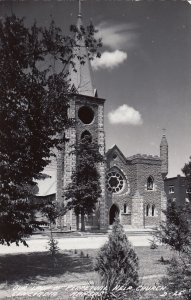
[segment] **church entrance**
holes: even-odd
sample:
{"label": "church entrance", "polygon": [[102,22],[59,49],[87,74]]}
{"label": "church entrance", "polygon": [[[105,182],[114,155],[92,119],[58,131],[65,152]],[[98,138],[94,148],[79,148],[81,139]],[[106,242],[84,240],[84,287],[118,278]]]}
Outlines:
{"label": "church entrance", "polygon": [[118,209],[117,205],[113,204],[110,209],[109,216],[109,225],[112,225],[115,220],[115,217],[118,217],[119,213],[119,207]]}

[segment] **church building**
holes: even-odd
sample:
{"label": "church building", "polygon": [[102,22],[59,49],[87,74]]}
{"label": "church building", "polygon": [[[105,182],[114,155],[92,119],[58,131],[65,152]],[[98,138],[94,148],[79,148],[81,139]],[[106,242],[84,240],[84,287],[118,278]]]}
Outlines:
{"label": "church building", "polygon": [[[97,209],[94,214],[90,216],[86,216],[86,228],[102,230],[106,230],[113,224],[116,214],[125,228],[134,228],[138,229],[147,228],[151,228],[159,225],[164,216],[162,211],[166,208],[166,196],[164,190],[164,180],[168,172],[168,146],[165,134],[163,134],[160,146],[160,156],[145,155],[137,154],[127,158],[120,150],[116,144],[106,152],[105,147],[104,118],[104,107],[105,99],[99,98],[97,90],[93,88],[91,68],[83,37],[80,41],[79,49],[76,49],[80,55],[86,55],[85,64],[81,65],[76,57],[75,66],[77,72],[70,70],[71,85],[75,91],[71,100],[68,113],[70,118],[75,120],[73,126],[65,130],[65,135],[68,139],[64,144],[57,157],[57,187],[56,200],[61,204],[64,200],[64,191],[71,180],[71,176],[76,166],[76,158],[75,153],[71,154],[72,147],[76,144],[86,135],[91,136],[91,139],[99,145],[101,154],[105,157],[105,163],[98,164],[102,194],[97,205]],[[59,222],[59,226],[72,230],[76,230],[76,216],[71,209]],[[79,29],[82,24],[82,20],[81,9],[79,11],[77,25]]]}

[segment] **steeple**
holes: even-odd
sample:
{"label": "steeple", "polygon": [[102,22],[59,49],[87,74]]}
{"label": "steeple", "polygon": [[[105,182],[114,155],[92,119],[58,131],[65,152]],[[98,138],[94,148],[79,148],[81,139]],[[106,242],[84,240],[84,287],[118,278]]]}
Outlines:
{"label": "steeple", "polygon": [[[71,66],[69,70],[71,82],[70,82],[72,87],[74,87],[77,92],[78,93],[82,95],[90,96],[94,97],[94,90],[92,82],[92,72],[90,63],[88,55],[88,51],[85,45],[85,40],[83,35],[81,39],[77,39],[77,34],[76,36],[76,41],[78,45],[74,51],[75,56],[74,60],[76,72],[72,70]],[[83,27],[82,18],[81,5],[81,1],[79,0],[79,8],[77,20],[77,27],[79,31],[82,25]],[[84,64],[80,64],[80,62],[77,57],[79,57],[77,56],[83,57]]]}
{"label": "steeple", "polygon": [[163,134],[160,145],[160,157],[162,161],[161,170],[161,174],[162,172],[163,179],[165,179],[168,173],[168,143],[166,137],[165,131],[167,130],[163,129]]}

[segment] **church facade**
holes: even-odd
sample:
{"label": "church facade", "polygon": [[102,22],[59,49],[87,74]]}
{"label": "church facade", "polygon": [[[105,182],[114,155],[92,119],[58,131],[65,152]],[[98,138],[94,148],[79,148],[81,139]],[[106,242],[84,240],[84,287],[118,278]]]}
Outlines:
{"label": "church facade", "polygon": [[[128,157],[125,156],[116,145],[106,152],[105,147],[104,118],[104,107],[105,99],[99,98],[97,91],[93,88],[90,61],[89,62],[84,40],[82,39],[79,46],[80,55],[86,55],[86,61],[84,65],[80,65],[79,61],[76,59],[75,66],[77,72],[70,71],[71,81],[72,88],[76,91],[70,101],[70,105],[68,113],[69,117],[74,120],[73,126],[65,130],[65,137],[69,139],[63,145],[58,154],[57,161],[57,201],[61,203],[65,201],[64,196],[64,192],[71,181],[72,172],[75,171],[76,163],[76,158],[75,153],[71,154],[74,145],[80,142],[84,135],[89,135],[94,142],[98,143],[102,155],[105,156],[105,162],[98,165],[102,194],[97,204],[97,208],[94,214],[90,216],[86,216],[86,228],[103,230],[107,230],[109,226],[113,224],[116,215],[118,215],[124,227],[140,229],[159,225],[164,216],[162,212],[166,206],[166,196],[164,190],[164,180],[168,172],[168,144],[164,134],[160,146],[160,156],[143,155],[139,154]],[[76,217],[72,209],[60,220],[59,226],[72,230],[76,230]],[[82,17],[79,11],[77,27],[82,26]]]}
{"label": "church facade", "polygon": [[[165,136],[163,136],[160,147],[161,156],[144,155],[138,154],[126,158],[116,145],[111,149],[107,151],[106,156],[107,167],[106,170],[106,199],[108,210],[108,223],[110,226],[113,222],[115,215],[118,214],[123,225],[127,228],[143,228],[154,227],[160,224],[164,216],[162,211],[166,208],[166,196],[164,190],[164,179],[167,175],[168,161],[166,155],[166,160],[162,160],[161,157],[166,150],[168,146]],[[162,168],[167,170],[163,173]]]}

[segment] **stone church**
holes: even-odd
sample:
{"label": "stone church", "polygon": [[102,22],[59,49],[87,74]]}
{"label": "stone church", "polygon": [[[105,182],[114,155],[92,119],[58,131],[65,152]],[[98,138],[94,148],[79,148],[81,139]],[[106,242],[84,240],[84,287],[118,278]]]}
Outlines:
{"label": "stone church", "polygon": [[[102,194],[97,204],[97,209],[94,214],[90,216],[86,216],[86,228],[92,229],[105,230],[113,223],[117,214],[125,228],[134,228],[139,229],[152,227],[158,225],[164,217],[162,211],[166,206],[166,196],[164,190],[164,180],[168,172],[168,146],[165,134],[162,137],[160,148],[160,156],[145,155],[137,154],[130,157],[125,156],[116,145],[106,152],[105,147],[104,118],[104,107],[105,99],[99,98],[97,90],[93,88],[91,69],[84,40],[81,39],[79,49],[75,49],[82,55],[86,55],[86,61],[84,65],[80,65],[79,60],[75,60],[77,72],[70,71],[71,86],[76,91],[70,101],[70,105],[68,113],[70,118],[75,119],[75,124],[64,132],[68,141],[63,145],[63,149],[58,153],[57,162],[57,190],[56,197],[58,202],[62,203],[64,200],[63,194],[67,186],[71,181],[71,176],[76,166],[76,159],[75,154],[71,154],[72,147],[82,139],[86,135],[91,136],[92,140],[99,144],[101,154],[105,156],[105,163],[98,164]],[[72,209],[60,221],[60,226],[72,230],[76,230],[76,217]],[[79,29],[82,24],[82,19],[81,12],[79,11],[77,25]]]}

